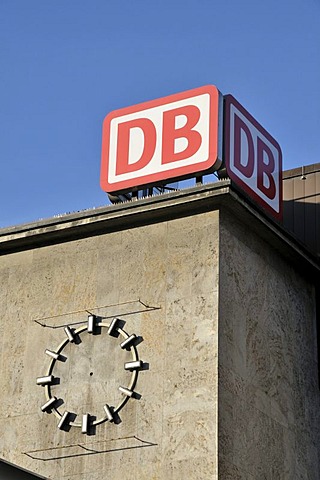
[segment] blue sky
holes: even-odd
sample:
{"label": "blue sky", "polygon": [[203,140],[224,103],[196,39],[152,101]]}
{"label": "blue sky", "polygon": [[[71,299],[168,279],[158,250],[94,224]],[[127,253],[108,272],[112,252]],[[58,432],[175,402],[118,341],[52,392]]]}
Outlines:
{"label": "blue sky", "polygon": [[267,2],[228,0],[164,0],[157,2],[150,0],[76,0],[0,0],[0,151],[1,165],[0,188],[0,227],[12,225],[107,204],[107,196],[99,187],[102,121],[109,111],[208,84],[216,85],[223,94],[231,93],[275,138],[282,147],[284,169],[320,162],[320,0],[271,0]]}

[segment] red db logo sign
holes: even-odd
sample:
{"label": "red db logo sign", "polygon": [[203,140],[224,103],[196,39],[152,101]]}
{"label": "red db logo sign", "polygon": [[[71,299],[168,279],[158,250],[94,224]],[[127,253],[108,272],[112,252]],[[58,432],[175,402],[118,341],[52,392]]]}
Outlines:
{"label": "red db logo sign", "polygon": [[195,174],[215,170],[220,166],[221,162],[219,135],[219,107],[221,95],[215,86],[205,86],[178,94],[114,111],[106,116],[103,126],[101,176],[101,188],[109,193],[115,192],[119,193],[137,187],[164,182],[181,177],[185,178]]}
{"label": "red db logo sign", "polygon": [[229,94],[225,98],[224,134],[225,150],[225,159],[227,171],[230,178],[243,189],[246,193],[279,220],[282,216],[282,156],[280,147],[273,137]]}

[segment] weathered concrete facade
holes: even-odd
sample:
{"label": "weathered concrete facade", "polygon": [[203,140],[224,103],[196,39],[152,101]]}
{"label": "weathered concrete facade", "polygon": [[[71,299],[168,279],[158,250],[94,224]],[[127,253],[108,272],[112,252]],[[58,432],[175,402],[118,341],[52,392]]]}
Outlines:
{"label": "weathered concrete facade", "polygon": [[[159,480],[170,479],[274,479],[319,478],[319,395],[316,329],[315,290],[318,266],[276,227],[246,204],[231,189],[229,180],[215,184],[135,202],[62,217],[2,231],[0,266],[1,325],[0,458],[50,479],[98,480],[108,478]],[[144,367],[139,373],[134,398],[130,398],[115,422],[102,423],[86,435],[74,426],[68,431],[57,429],[58,420],[53,414],[41,412],[40,407],[45,403],[44,386],[36,386],[36,378],[46,374],[50,360],[44,351],[58,346],[65,337],[64,326],[76,328],[87,322],[88,311],[109,324],[115,316],[122,320],[124,330],[140,337],[137,348]],[[66,361],[58,363],[54,374],[60,380],[51,390],[63,403],[58,410],[99,416],[105,402],[115,405],[121,396],[117,386],[126,382],[128,373],[123,370],[123,364],[130,360],[130,352],[118,348],[120,340],[101,330],[97,335],[83,334],[80,344],[70,344],[65,351]]]}
{"label": "weathered concrete facade", "polygon": [[220,258],[219,281],[220,287],[219,320],[219,473],[223,479],[308,479],[317,480],[320,476],[319,464],[320,438],[319,392],[315,288],[314,280],[309,280],[307,275],[300,272],[269,244],[246,228],[231,215],[221,215],[220,226]]}

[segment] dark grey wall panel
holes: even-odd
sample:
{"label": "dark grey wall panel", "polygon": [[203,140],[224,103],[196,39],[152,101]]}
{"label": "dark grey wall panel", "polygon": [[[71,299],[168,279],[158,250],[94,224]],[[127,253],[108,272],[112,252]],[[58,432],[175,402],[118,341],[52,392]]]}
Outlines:
{"label": "dark grey wall panel", "polygon": [[283,179],[284,215],[283,222],[285,227],[291,232],[314,253],[320,255],[320,163],[316,164],[310,165],[283,172]]}
{"label": "dark grey wall panel", "polygon": [[40,477],[17,468],[9,464],[0,461],[0,479],[7,480],[31,480],[44,479],[44,477]]}

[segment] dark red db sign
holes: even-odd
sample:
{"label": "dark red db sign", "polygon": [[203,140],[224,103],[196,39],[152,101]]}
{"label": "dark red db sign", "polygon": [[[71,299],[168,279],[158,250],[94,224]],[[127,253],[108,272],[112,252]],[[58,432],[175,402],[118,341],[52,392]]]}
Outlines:
{"label": "dark red db sign", "polygon": [[259,204],[275,217],[280,220],[282,216],[282,156],[280,147],[273,137],[244,109],[234,97],[228,95],[224,97],[225,101],[224,112],[224,149],[227,172],[231,179],[237,184],[251,197]]}

